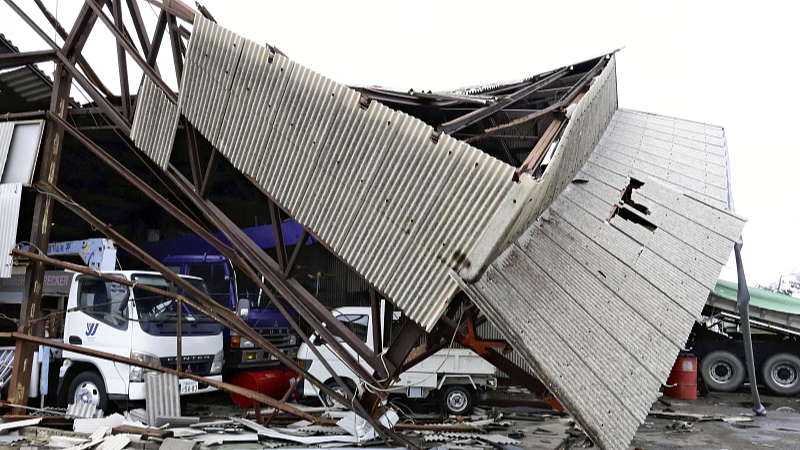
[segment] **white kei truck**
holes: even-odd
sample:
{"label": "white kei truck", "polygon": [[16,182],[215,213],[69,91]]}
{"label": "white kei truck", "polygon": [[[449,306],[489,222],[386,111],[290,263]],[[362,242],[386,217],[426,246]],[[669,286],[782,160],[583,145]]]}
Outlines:
{"label": "white kei truck", "polygon": [[[66,311],[62,323],[53,323],[59,314],[45,324],[50,337],[73,345],[131,358],[175,369],[177,360],[177,301],[173,298],[70,271],[47,271],[43,291],[43,311]],[[39,387],[49,391],[49,381],[41,382],[41,377],[55,381],[55,370],[58,374],[57,400],[60,407],[75,403],[91,403],[106,412],[110,401],[126,406],[131,401],[145,400],[145,375],[148,370],[73,352],[50,349],[43,352],[51,356],[43,358],[42,368],[34,367],[31,385],[31,398],[41,395]],[[182,313],[182,370],[220,382],[223,362],[223,327],[212,319],[184,305]],[[136,283],[178,293],[183,292],[159,273],[139,271],[103,271],[104,274],[122,278]],[[180,395],[201,393],[216,390],[206,384],[190,379],[179,379]],[[182,276],[201,290],[206,291],[205,283],[201,278]],[[14,296],[4,292],[6,298]],[[10,283],[21,286],[25,283]]]}
{"label": "white kei truck", "polygon": [[[486,389],[494,389],[497,385],[497,369],[471,350],[460,348],[450,348],[439,351],[402,374],[398,381],[389,386],[388,392],[412,398],[428,398],[430,394],[440,395],[443,407],[452,415],[464,415],[471,411],[474,397],[479,392]],[[333,315],[364,341],[368,348],[374,349],[372,312],[370,307],[342,307],[332,311]],[[365,388],[353,371],[339,359],[334,351],[316,333],[311,341],[332,368],[353,392],[361,392]],[[336,392],[344,394],[324,365],[320,361],[305,342],[298,350],[298,362],[316,378],[322,380]],[[336,406],[336,402],[305,379],[302,389],[302,395],[307,397],[318,396],[327,407]],[[383,342],[391,342],[392,330],[399,329],[401,313],[394,310],[390,327],[384,326]],[[380,305],[381,324],[387,324],[385,299]],[[369,366],[363,363],[368,370]]]}

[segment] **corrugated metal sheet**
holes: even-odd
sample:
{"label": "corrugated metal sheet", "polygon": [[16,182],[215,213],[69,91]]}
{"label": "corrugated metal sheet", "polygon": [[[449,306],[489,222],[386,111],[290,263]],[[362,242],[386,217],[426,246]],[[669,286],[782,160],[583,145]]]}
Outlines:
{"label": "corrugated metal sheet", "polygon": [[94,418],[97,411],[97,406],[93,404],[87,403],[76,403],[68,405],[66,413],[66,418]]}
{"label": "corrugated metal sheet", "polygon": [[[592,156],[575,178],[581,182],[570,184],[536,222],[494,262],[478,283],[461,285],[504,336],[601,449],[625,449],[656,397],[706,300],[745,222],[719,205],[728,190],[700,200],[697,192],[710,192],[699,181],[713,186],[724,169],[724,152],[718,150],[725,137],[722,128],[623,110],[617,111]],[[663,164],[691,147],[694,159],[708,161],[691,180],[643,170],[646,164]],[[645,215],[619,196],[633,178],[645,184],[632,190],[631,200],[647,210]],[[639,142],[636,152],[618,161],[617,142]],[[650,228],[625,218],[639,215],[656,227]],[[628,213],[612,215],[614,207],[625,209]],[[648,144],[656,132],[658,144]]]}
{"label": "corrugated metal sheet", "polygon": [[178,377],[174,375],[165,373],[158,373],[148,372],[145,378],[145,394],[147,418],[149,426],[155,426],[157,418],[166,416],[181,417],[180,400],[180,394]]}
{"label": "corrugated metal sheet", "polygon": [[[509,240],[508,231],[522,232],[525,227],[513,225],[530,219],[517,220],[521,214],[534,214],[536,210],[522,207],[532,198],[552,199],[565,184],[564,177],[549,176],[539,184],[526,175],[520,183],[512,181],[514,168],[446,135],[435,144],[430,140],[434,130],[419,120],[374,102],[364,109],[358,93],[320,75],[204,19],[198,17],[190,40],[178,103],[180,112],[241,171],[256,180],[271,196],[415,320],[430,330],[459,286],[446,274],[452,270],[480,273]],[[553,172],[567,171],[567,181],[582,164],[617,104],[613,59],[582,103],[573,120],[591,129],[589,133],[574,133],[551,165],[561,164]]]}
{"label": "corrugated metal sheet", "polygon": [[130,135],[136,146],[142,150],[161,167],[165,170],[168,166],[179,118],[177,106],[168,99],[164,93],[148,76],[144,76],[137,97],[136,109]]}
{"label": "corrugated metal sheet", "polygon": [[3,173],[7,159],[9,151],[14,128],[14,122],[2,122],[0,125],[0,178],[2,178]]}
{"label": "corrugated metal sheet", "polygon": [[125,448],[131,441],[127,435],[123,434],[120,434],[107,437],[96,447],[96,450],[121,450]]}
{"label": "corrugated metal sheet", "polygon": [[12,270],[13,262],[10,252],[16,244],[16,239],[19,217],[22,188],[21,183],[6,183],[0,185],[0,213],[0,278],[10,278]]}
{"label": "corrugated metal sheet", "polygon": [[11,375],[12,371],[12,365],[14,358],[15,347],[11,346],[7,347],[0,347],[0,388],[4,388],[10,380]]}

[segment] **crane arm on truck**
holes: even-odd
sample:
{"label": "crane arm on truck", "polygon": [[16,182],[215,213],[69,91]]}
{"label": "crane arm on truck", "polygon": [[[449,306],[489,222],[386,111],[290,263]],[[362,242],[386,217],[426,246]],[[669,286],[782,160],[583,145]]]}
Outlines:
{"label": "crane arm on truck", "polygon": [[112,240],[104,238],[92,238],[90,239],[50,243],[47,250],[47,256],[79,256],[89,268],[102,271],[111,271],[115,270],[116,264],[116,248]]}

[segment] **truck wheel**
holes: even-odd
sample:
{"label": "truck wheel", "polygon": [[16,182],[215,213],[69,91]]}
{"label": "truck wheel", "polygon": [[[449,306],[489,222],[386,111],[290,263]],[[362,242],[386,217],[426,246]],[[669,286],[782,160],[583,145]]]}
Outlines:
{"label": "truck wheel", "polygon": [[745,373],[744,364],[732,353],[727,351],[719,350],[707,355],[701,362],[701,374],[709,390],[725,392],[732,392],[739,388],[744,382]]}
{"label": "truck wheel", "polygon": [[778,395],[785,396],[792,396],[800,393],[800,358],[794,355],[787,353],[780,353],[772,356],[766,360],[762,367],[762,375],[764,383],[771,391]]}
{"label": "truck wheel", "polygon": [[448,412],[453,415],[463,415],[470,412],[472,408],[472,396],[469,389],[462,385],[450,385],[445,388],[442,395],[442,402]]}
{"label": "truck wheel", "polygon": [[[325,406],[329,407],[342,406],[339,402],[330,397],[324,392],[320,392],[320,397]],[[344,389],[340,386],[334,380],[330,380],[325,384],[335,392],[343,397],[348,398]],[[347,379],[342,379],[354,396],[357,394],[356,386],[351,380]]]}
{"label": "truck wheel", "polygon": [[92,371],[87,371],[79,374],[74,378],[69,388],[67,402],[68,404],[77,403],[89,403],[94,404],[97,408],[107,412],[108,402],[108,397],[103,380],[99,373]]}

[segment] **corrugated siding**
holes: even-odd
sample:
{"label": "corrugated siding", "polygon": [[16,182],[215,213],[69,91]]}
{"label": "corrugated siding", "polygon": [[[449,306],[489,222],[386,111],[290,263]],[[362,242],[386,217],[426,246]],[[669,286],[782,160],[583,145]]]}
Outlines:
{"label": "corrugated siding", "polygon": [[[514,168],[450,137],[442,135],[437,144],[430,141],[434,130],[419,120],[374,102],[364,109],[360,104],[360,94],[319,74],[240,37],[202,18],[197,18],[189,45],[179,99],[179,111],[243,173],[254,179],[265,191],[415,320],[430,330],[459,286],[447,275],[450,270],[479,272],[490,262],[485,255],[499,253],[505,236],[535,189],[543,190],[557,182],[535,184],[530,176],[518,183],[512,181]],[[605,109],[616,108],[616,92],[611,90],[614,69],[613,61],[589,97],[603,97]],[[578,144],[564,150],[566,161],[578,168],[588,151]],[[576,117],[598,114],[593,107],[580,109]],[[604,127],[607,116],[598,121]]]}
{"label": "corrugated siding", "polygon": [[16,244],[16,239],[19,217],[22,189],[21,183],[6,183],[0,185],[0,278],[10,278],[12,270],[13,262],[10,252]]}
{"label": "corrugated siding", "polygon": [[[463,287],[539,378],[543,380],[601,449],[625,449],[647,414],[703,306],[744,225],[744,220],[718,205],[727,195],[727,191],[700,198],[699,192],[711,192],[705,185],[719,186],[718,174],[724,174],[724,151],[718,150],[725,137],[721,128],[629,111],[619,110],[588,161],[558,198],[530,228],[492,264],[482,279]],[[664,165],[687,152],[697,161],[706,161],[691,178],[670,177],[670,172],[643,171],[647,164]],[[645,183],[630,196],[635,203],[649,209],[646,215],[620,201],[620,194],[633,178]],[[615,206],[637,213],[656,226],[654,231],[611,212]],[[618,142],[639,142],[636,152],[619,159]],[[658,144],[648,144],[656,135]]]}
{"label": "corrugated siding", "polygon": [[0,125],[0,178],[2,178],[3,173],[7,159],[9,151],[14,128],[14,122],[2,122]]}
{"label": "corrugated siding", "polygon": [[151,372],[146,374],[145,383],[145,395],[148,426],[155,426],[157,417],[168,416],[173,416],[177,417],[181,416],[179,382],[177,376],[165,373],[155,373]]}
{"label": "corrugated siding", "polygon": [[131,129],[131,138],[139,149],[140,149],[162,168],[166,170],[170,157],[177,128],[179,116],[177,106],[169,100],[161,89],[153,83],[148,76],[144,76],[143,81],[138,93],[134,120]]}

